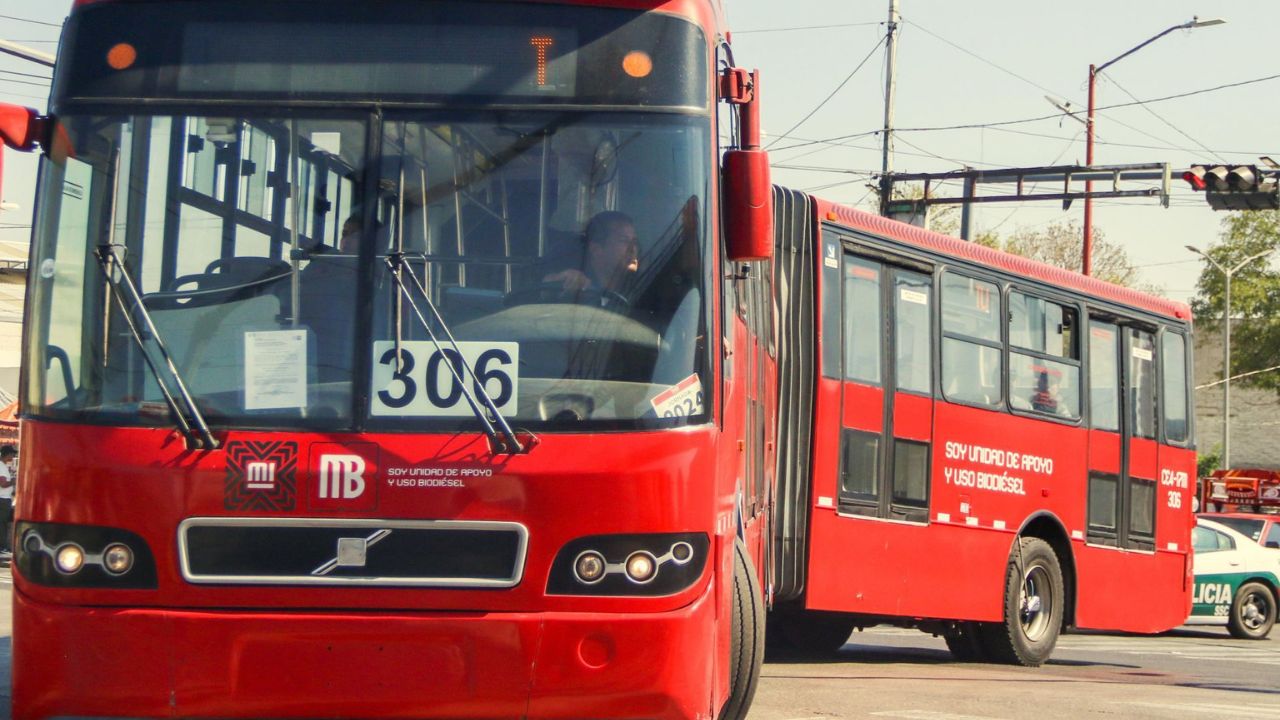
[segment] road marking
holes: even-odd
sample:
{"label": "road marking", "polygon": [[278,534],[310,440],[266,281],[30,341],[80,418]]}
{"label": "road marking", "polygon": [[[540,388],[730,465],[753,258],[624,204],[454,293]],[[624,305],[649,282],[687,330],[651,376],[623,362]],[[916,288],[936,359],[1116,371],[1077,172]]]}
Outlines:
{"label": "road marking", "polygon": [[1234,717],[1240,717],[1254,715],[1260,711],[1269,712],[1280,711],[1280,705],[1250,704],[1240,705],[1205,703],[1165,703],[1143,702],[1124,702],[1119,704],[1144,708],[1170,711],[1170,717],[1177,716],[1182,716],[1189,712],[1211,715],[1222,715]]}
{"label": "road marking", "polygon": [[878,712],[871,712],[875,717],[899,717],[903,720],[996,720],[995,717],[989,717],[985,715],[957,715],[953,712],[942,712],[935,710],[883,710]]}

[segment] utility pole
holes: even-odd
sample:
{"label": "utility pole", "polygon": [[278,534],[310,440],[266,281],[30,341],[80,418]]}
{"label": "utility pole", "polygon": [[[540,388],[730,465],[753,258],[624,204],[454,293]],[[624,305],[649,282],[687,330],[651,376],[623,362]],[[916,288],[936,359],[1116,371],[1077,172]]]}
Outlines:
{"label": "utility pole", "polygon": [[895,87],[896,53],[896,36],[899,26],[898,0],[890,0],[886,41],[886,77],[882,164],[882,172],[880,180],[880,207],[881,215],[888,215],[889,204],[892,198],[892,134]]}

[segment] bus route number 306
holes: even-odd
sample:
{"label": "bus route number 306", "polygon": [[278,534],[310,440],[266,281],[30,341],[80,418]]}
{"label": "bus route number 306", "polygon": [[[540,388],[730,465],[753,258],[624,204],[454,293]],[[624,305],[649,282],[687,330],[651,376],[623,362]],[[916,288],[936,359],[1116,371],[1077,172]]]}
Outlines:
{"label": "bus route number 306", "polygon": [[447,343],[438,347],[431,341],[402,341],[397,349],[395,341],[380,341],[373,344],[371,409],[374,416],[400,416],[437,417],[468,416],[473,413],[463,387],[481,404],[479,388],[483,387],[500,413],[511,417],[517,412],[519,344],[512,342],[458,342],[455,348]]}

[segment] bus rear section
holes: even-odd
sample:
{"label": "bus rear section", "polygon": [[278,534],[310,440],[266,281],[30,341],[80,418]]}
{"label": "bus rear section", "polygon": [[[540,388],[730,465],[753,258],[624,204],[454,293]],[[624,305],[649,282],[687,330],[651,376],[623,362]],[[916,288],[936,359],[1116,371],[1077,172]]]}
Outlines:
{"label": "bus rear section", "polygon": [[[1195,460],[1190,423],[1190,314],[1187,307],[783,190],[777,194],[780,241],[804,248],[812,263],[797,266],[792,286],[813,288],[793,302],[813,305],[812,333],[794,332],[791,350],[812,359],[812,386],[811,426],[796,422],[796,432],[812,437],[812,466],[781,473],[777,605],[770,623],[778,638],[806,647],[840,646],[852,629],[887,621],[941,634],[956,657],[1037,665],[1048,659],[1061,629],[1075,627],[1154,633],[1182,624],[1190,603],[1190,529]],[[784,307],[780,311],[803,328],[803,308]]]}
{"label": "bus rear section", "polygon": [[79,2],[65,30],[50,118],[46,118],[25,343],[24,425],[14,578],[14,717],[742,718],[759,668],[760,582],[743,537],[761,537],[758,517],[741,516],[738,486],[742,413],[727,404],[747,392],[744,372],[722,383],[721,246],[714,178],[714,14],[706,3],[669,3],[663,11],[524,2]]}

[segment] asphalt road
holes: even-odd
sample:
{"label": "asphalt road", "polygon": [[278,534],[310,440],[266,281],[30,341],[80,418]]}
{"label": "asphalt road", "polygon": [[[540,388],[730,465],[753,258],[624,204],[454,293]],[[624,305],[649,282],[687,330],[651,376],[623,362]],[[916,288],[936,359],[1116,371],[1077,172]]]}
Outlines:
{"label": "asphalt road", "polygon": [[1180,720],[1280,717],[1280,630],[1264,641],[1235,641],[1222,627],[1183,627],[1159,636],[1080,633],[1061,637],[1052,661],[1037,669],[953,661],[942,640],[911,629],[875,628],[855,634],[837,655],[825,658],[770,657],[764,666],[761,683],[748,720],[831,720],[835,718],[903,718],[911,720],[984,720],[1030,718],[1048,720],[1084,718],[1176,718]]}
{"label": "asphalt road", "polygon": [[[881,718],[913,720],[1063,720],[1079,718],[1174,718],[1190,720],[1225,718],[1280,718],[1280,629],[1265,641],[1238,641],[1219,628],[1181,628],[1154,638],[1111,634],[1070,634],[1061,639],[1052,661],[1036,669],[954,662],[941,639],[911,630],[877,627],[855,635],[834,657],[769,656],[748,720],[832,720],[842,718]],[[9,718],[9,682],[11,657],[10,576],[8,567],[0,568],[0,720]]]}

